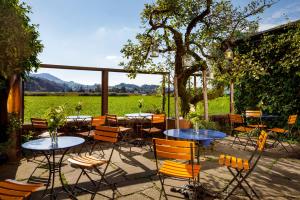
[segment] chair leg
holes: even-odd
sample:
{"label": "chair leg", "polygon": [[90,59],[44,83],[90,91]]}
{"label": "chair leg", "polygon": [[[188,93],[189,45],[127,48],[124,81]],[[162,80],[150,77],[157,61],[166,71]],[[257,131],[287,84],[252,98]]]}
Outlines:
{"label": "chair leg", "polygon": [[161,199],[162,193],[164,193],[165,199],[168,200],[167,195],[165,191],[164,184],[165,179],[164,178],[162,174],[161,176],[160,172],[158,175],[161,183],[162,189],[160,192],[160,196],[159,199]]}
{"label": "chair leg", "polygon": [[[237,182],[237,184],[225,198],[226,199],[228,199],[239,186],[245,193],[249,198],[250,199],[252,199],[251,195],[249,194],[242,184],[243,180],[244,182],[245,180],[249,174],[250,173],[246,174],[248,175],[242,176],[241,170],[237,170],[236,168],[237,172],[235,175],[234,173],[229,167],[228,169],[233,176],[234,176],[234,180],[238,181]],[[238,174],[241,178],[242,179],[238,179]]]}

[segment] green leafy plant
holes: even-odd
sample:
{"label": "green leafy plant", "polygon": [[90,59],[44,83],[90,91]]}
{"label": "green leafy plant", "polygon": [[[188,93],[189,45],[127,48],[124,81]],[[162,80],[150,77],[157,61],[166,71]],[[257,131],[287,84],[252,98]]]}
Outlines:
{"label": "green leafy plant", "polygon": [[141,109],[142,109],[142,108],[144,104],[144,100],[143,99],[139,99],[138,102],[138,108]]}
{"label": "green leafy plant", "polygon": [[48,123],[48,128],[50,132],[51,133],[56,130],[60,127],[64,125],[66,122],[65,106],[56,106],[58,107],[53,107],[48,110],[46,114],[46,118]]}
{"label": "green leafy plant", "polygon": [[209,121],[203,120],[203,116],[196,112],[192,112],[194,111],[190,112],[189,111],[188,118],[192,123],[194,125],[196,125],[197,124],[199,129],[210,129],[217,130],[219,128],[216,122]]}
{"label": "green leafy plant", "polygon": [[75,105],[75,110],[78,114],[82,109],[82,102],[78,102],[76,106]]}

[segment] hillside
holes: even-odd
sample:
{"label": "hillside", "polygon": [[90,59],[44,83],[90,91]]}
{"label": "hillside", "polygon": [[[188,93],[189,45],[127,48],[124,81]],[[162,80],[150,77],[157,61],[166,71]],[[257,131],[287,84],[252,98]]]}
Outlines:
{"label": "hillside", "polygon": [[[85,85],[81,84],[71,81],[65,81],[58,78],[50,74],[46,73],[41,73],[39,74],[31,74],[29,79],[25,83],[25,91],[34,92],[101,92],[101,85],[99,84],[89,85]],[[151,94],[156,93],[156,91],[159,86],[155,85],[149,85],[145,84],[140,86],[133,84],[120,83],[120,84],[114,86],[110,86],[109,89],[110,92],[119,93],[126,93],[147,94]]]}

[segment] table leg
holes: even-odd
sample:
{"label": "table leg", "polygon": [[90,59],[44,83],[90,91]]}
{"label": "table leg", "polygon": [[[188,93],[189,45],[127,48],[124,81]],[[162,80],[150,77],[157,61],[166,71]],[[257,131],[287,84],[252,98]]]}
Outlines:
{"label": "table leg", "polygon": [[58,171],[61,184],[64,190],[69,196],[72,199],[77,199],[75,195],[74,197],[74,193],[73,195],[72,192],[67,188],[63,182],[62,173],[61,171],[63,159],[66,154],[69,150],[71,148],[69,148],[65,150],[62,155],[59,162],[59,166]]}

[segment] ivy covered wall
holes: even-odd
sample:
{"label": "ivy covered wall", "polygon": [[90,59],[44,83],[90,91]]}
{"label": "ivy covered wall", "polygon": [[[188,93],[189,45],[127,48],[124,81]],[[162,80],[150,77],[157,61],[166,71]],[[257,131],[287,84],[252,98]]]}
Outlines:
{"label": "ivy covered wall", "polygon": [[249,41],[239,43],[236,49],[240,54],[253,60],[253,62],[248,62],[244,64],[250,68],[254,65],[260,67],[263,73],[253,74],[253,71],[249,71],[235,84],[235,107],[237,112],[240,113],[250,108],[261,108],[264,113],[278,114],[285,117],[291,114],[299,114],[300,108],[300,22],[298,22],[292,26],[287,26],[278,31],[267,33],[258,37],[253,38]]}

